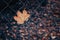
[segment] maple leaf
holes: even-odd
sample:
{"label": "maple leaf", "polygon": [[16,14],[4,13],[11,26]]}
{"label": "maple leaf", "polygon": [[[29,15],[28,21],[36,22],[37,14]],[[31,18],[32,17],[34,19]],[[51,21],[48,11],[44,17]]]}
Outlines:
{"label": "maple leaf", "polygon": [[30,16],[30,14],[28,14],[26,10],[23,10],[23,12],[17,11],[17,16],[14,16],[14,20],[17,21],[18,24],[22,24],[26,21],[27,21]]}

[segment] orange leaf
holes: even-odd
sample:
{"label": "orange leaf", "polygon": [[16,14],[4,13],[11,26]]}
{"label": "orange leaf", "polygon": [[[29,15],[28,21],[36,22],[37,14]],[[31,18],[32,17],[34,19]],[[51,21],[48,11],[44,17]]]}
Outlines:
{"label": "orange leaf", "polygon": [[26,21],[27,21],[30,16],[30,14],[28,14],[26,10],[23,10],[23,13],[19,12],[21,11],[17,11],[17,16],[14,16],[14,20],[17,21],[18,24],[22,24]]}

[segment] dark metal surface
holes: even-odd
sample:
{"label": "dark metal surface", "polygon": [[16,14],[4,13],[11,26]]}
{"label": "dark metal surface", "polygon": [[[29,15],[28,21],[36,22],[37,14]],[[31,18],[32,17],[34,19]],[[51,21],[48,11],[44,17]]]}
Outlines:
{"label": "dark metal surface", "polygon": [[[39,28],[42,28],[42,31],[45,28],[48,31],[48,33],[51,33],[51,32],[56,32],[56,33],[59,33],[60,32],[60,3],[59,0],[55,0],[55,1],[54,0],[0,0],[0,38],[2,38],[3,40],[23,40],[23,38],[25,38],[25,40],[34,40],[34,37],[38,38],[36,40],[39,40],[39,39],[42,40],[43,37],[45,37],[43,36],[44,35],[44,33],[43,34],[39,36],[38,31]],[[22,10],[25,8],[27,11],[30,12],[30,14],[31,15],[28,21],[21,25],[18,25],[15,20],[13,19],[13,16],[15,16],[16,15],[17,10],[23,11]],[[21,37],[22,33],[19,32],[19,30],[23,29],[22,30],[26,30],[28,32],[28,35],[25,35],[23,37]],[[56,39],[54,39],[54,40],[60,40],[58,35]],[[35,34],[30,33],[30,30],[32,30],[32,32],[34,32]],[[16,38],[12,37],[12,36],[16,36]],[[28,39],[25,38],[25,37],[28,37]],[[42,23],[43,26],[40,25]],[[8,32],[10,35],[8,35]],[[50,39],[50,40],[53,40],[53,39]],[[16,32],[14,32],[16,30]],[[45,14],[45,13],[47,13]],[[32,23],[34,23],[32,24]],[[17,27],[15,28],[15,27]],[[54,28],[56,28],[54,29]],[[7,31],[7,30],[9,30]],[[16,34],[14,35],[14,34]],[[33,35],[31,36],[31,35]],[[40,37],[40,36],[42,36]],[[14,23],[15,23],[15,24]],[[47,34],[47,33],[46,33]],[[30,34],[31,34],[31,35]],[[47,39],[48,40],[48,39]]]}

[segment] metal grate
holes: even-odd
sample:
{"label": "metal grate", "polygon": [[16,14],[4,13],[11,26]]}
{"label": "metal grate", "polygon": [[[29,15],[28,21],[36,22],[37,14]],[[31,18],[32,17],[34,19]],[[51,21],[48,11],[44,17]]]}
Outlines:
{"label": "metal grate", "polygon": [[[54,0],[0,0],[0,35],[3,40],[7,39],[6,40],[22,40],[23,38],[25,38],[25,40],[33,40],[34,35],[37,39],[36,40],[39,40],[39,39],[42,40],[43,37],[45,35],[43,34],[39,36],[39,34],[37,33],[39,28],[40,28],[40,25],[42,29],[46,28],[47,30],[49,30],[49,33],[51,33],[53,31],[53,32],[60,32],[60,17],[59,16],[60,16],[59,12],[60,13],[60,11],[59,8],[60,6],[59,5],[60,4],[59,1],[54,1]],[[27,22],[24,23],[23,25],[18,25],[15,20],[13,19],[13,16],[15,16],[16,15],[16,12],[18,10],[22,11],[25,8],[30,13],[31,16]],[[28,35],[25,35],[23,37],[21,37],[22,33],[19,33],[19,31],[20,29],[25,29],[26,31],[28,31]],[[30,33],[30,30],[32,30],[32,32],[34,32],[36,34]],[[24,37],[28,37],[28,39]],[[50,26],[51,26],[51,29],[50,29]],[[49,22],[48,20],[50,20]],[[32,28],[34,28],[33,30]],[[32,36],[30,34],[32,34]],[[15,36],[17,37],[15,38]],[[42,25],[44,25],[42,26]],[[33,26],[35,26],[33,27]],[[54,28],[56,28],[54,29]],[[15,30],[15,29],[17,29]],[[15,32],[15,31],[17,31]],[[40,37],[40,36],[42,36]],[[57,11],[57,12],[56,11]],[[36,29],[36,30],[35,30]],[[9,34],[8,34],[9,33]],[[47,33],[46,33],[47,34]],[[14,37],[13,37],[14,36]],[[42,37],[42,38],[41,38]]]}

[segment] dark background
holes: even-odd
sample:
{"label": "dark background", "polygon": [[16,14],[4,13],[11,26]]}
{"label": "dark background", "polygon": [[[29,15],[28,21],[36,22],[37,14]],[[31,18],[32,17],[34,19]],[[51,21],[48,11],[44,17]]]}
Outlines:
{"label": "dark background", "polygon": [[[30,11],[31,13],[30,14],[31,14],[30,20],[25,23],[25,24],[23,24],[25,26],[27,25],[28,26],[29,24],[26,24],[26,23],[28,23],[28,22],[30,23],[32,22],[35,23],[35,25],[38,25],[39,22],[38,21],[35,22],[35,21],[32,21],[33,18],[36,18],[36,19],[38,18],[41,17],[41,18],[46,18],[48,20],[50,19],[48,18],[49,16],[52,16],[52,18],[50,20],[53,20],[52,24],[50,26],[55,26],[54,28],[56,28],[56,30],[55,31],[59,31],[60,30],[59,26],[60,27],[60,10],[59,9],[60,9],[60,6],[59,5],[60,3],[56,3],[57,2],[51,1],[51,3],[50,3],[50,8],[52,12],[52,13],[48,12],[48,9],[46,8],[49,3],[48,0],[0,0],[0,38],[2,38],[3,40],[5,40],[7,37],[8,39],[11,38],[11,37],[6,36],[6,33],[5,30],[10,30],[11,33],[11,27],[17,25],[17,26],[22,26],[22,25],[17,25],[17,23],[16,24],[13,24],[11,25],[12,22],[14,22],[14,21],[17,22],[13,19],[13,16],[15,16],[17,11],[17,10],[20,10],[22,12],[22,10],[25,8],[27,11]],[[48,17],[43,16],[44,13],[47,13],[48,14]],[[38,15],[35,14],[34,10],[36,10],[39,13]],[[58,15],[58,18],[57,17],[54,17],[54,15]],[[8,29],[6,29],[6,26],[8,26]],[[55,9],[56,7],[58,7],[58,9]],[[56,23],[59,24],[59,25],[54,24]],[[16,40],[16,39],[12,39],[12,40]],[[58,2],[59,0],[57,0]],[[53,5],[53,7],[51,5]],[[56,11],[58,11],[57,13]],[[18,35],[17,33],[16,35]],[[16,27],[19,28],[19,27]],[[40,13],[40,12],[42,12]],[[58,26],[56,27],[56,26]],[[32,12],[31,12],[32,11]],[[38,16],[39,15],[39,16]],[[42,20],[43,21],[43,20]],[[43,26],[44,27],[44,26]],[[29,29],[29,28],[28,28]]]}

